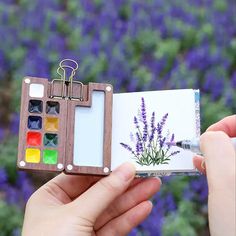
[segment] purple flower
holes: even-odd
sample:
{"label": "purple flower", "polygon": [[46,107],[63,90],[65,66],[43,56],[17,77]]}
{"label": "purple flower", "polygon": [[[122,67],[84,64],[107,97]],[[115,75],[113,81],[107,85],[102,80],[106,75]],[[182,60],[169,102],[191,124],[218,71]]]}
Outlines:
{"label": "purple flower", "polygon": [[[126,1],[122,0],[106,1],[73,1],[72,5],[66,1],[53,0],[29,1],[28,5],[15,0],[1,0],[3,8],[0,14],[0,39],[2,44],[0,51],[0,81],[14,88],[24,75],[33,75],[41,77],[53,77],[59,60],[66,57],[77,58],[79,54],[81,59],[79,77],[86,82],[112,82],[116,92],[125,91],[137,91],[179,88],[199,88],[203,91],[205,98],[209,96],[212,100],[221,99],[225,102],[227,110],[231,113],[235,111],[235,94],[236,83],[235,60],[235,41],[236,29],[235,0],[226,1],[222,4],[217,4],[211,0],[191,0],[187,3],[172,1]],[[155,195],[155,206],[149,218],[133,232],[133,235],[141,234],[158,236],[163,234],[161,230],[165,217],[171,210],[167,211],[165,197],[172,199],[168,194]],[[190,181],[189,191],[194,193],[194,201],[199,201],[203,206],[207,195],[207,185],[204,178],[200,177]],[[146,147],[150,146],[150,140],[155,140],[157,134],[161,140],[165,136],[160,124],[155,125],[155,131],[149,126],[147,139],[145,143]],[[0,141],[8,132],[17,133],[17,119],[12,116],[8,127],[0,130]],[[20,176],[20,182],[24,182],[24,186],[17,185],[20,194],[26,193],[27,182]],[[150,74],[150,80],[144,75],[137,75],[137,72],[142,65]],[[173,50],[173,44],[168,45],[168,41],[173,39],[181,45],[179,49]],[[138,125],[141,132],[141,140],[146,127],[140,121]],[[1,169],[0,174],[0,180],[5,187],[6,181]],[[156,59],[156,52],[163,49],[163,55]],[[143,147],[137,138],[139,151]],[[133,151],[136,147],[136,139],[134,131],[135,141]],[[163,43],[163,47],[157,48]]]}
{"label": "purple flower", "polygon": [[28,177],[26,173],[24,172],[18,172],[18,176],[17,180],[16,185],[20,190],[21,188],[22,195],[24,202],[27,202],[29,198],[32,194],[34,190],[34,189],[31,182]]}
{"label": "purple flower", "polygon": [[194,191],[197,196],[198,199],[202,202],[202,201],[206,201],[208,196],[208,187],[207,183],[206,178],[205,176],[200,176],[200,177],[193,179],[190,183],[190,188]]}
{"label": "purple flower", "polygon": [[236,88],[236,71],[235,71],[232,76],[231,79],[231,83],[233,88]]}
{"label": "purple flower", "polygon": [[175,135],[173,134],[172,133],[170,141],[167,143],[167,148],[168,152],[171,147],[171,143],[175,142],[174,141]]}
{"label": "purple flower", "polygon": [[122,146],[133,154],[134,152],[132,148],[128,145],[123,143],[120,143]]}
{"label": "purple flower", "polygon": [[161,139],[160,140],[159,145],[160,143],[160,148],[162,148],[165,143],[166,139],[166,137],[165,137]]}
{"label": "purple flower", "polygon": [[147,119],[146,108],[144,99],[142,96],[141,101],[142,99],[141,107],[142,115],[143,123],[146,124],[147,123]]}
{"label": "purple flower", "polygon": [[0,168],[0,187],[1,189],[1,185],[5,184],[7,182],[8,176],[7,178],[7,174],[5,170],[6,169]]}
{"label": "purple flower", "polygon": [[136,228],[134,228],[129,234],[129,236],[137,236],[139,234],[139,230]]}
{"label": "purple flower", "polygon": [[143,141],[146,142],[147,141],[148,133],[148,128],[147,124],[145,124],[143,130]]}
{"label": "purple flower", "polygon": [[16,229],[15,228],[12,234],[12,236],[20,236],[21,234],[21,229],[19,228]]}
{"label": "purple flower", "polygon": [[160,122],[157,124],[157,130],[158,134],[161,134],[163,129],[164,124],[165,125],[168,115],[168,113],[166,113],[162,118]]}
{"label": "purple flower", "polygon": [[169,156],[169,157],[172,156],[176,155],[181,152],[179,151],[173,151],[175,152],[171,152]]}
{"label": "purple flower", "polygon": [[134,116],[134,123],[136,128],[139,129],[139,125],[138,120],[136,116]]}
{"label": "purple flower", "polygon": [[0,128],[0,140],[1,142],[4,138],[5,134],[5,130],[1,127]]}
{"label": "purple flower", "polygon": [[212,99],[215,100],[220,97],[223,91],[225,86],[224,81],[223,75],[220,74],[222,73],[217,73],[217,71],[213,70],[215,71],[210,70],[212,71],[208,71],[205,76],[205,82],[203,86],[203,88],[206,92],[210,92],[211,94]]}
{"label": "purple flower", "polygon": [[19,121],[20,119],[19,114],[13,114],[12,120],[11,123],[11,132],[14,134],[18,134],[19,130]]}
{"label": "purple flower", "polygon": [[189,201],[193,200],[194,196],[195,196],[194,191],[191,191],[193,190],[188,187],[190,186],[186,186],[186,187],[183,192],[183,199],[184,199],[188,201]]}
{"label": "purple flower", "polygon": [[142,120],[144,124],[147,124],[146,109],[144,98],[142,96],[141,101],[142,101],[141,104],[141,112]]}
{"label": "purple flower", "polygon": [[[138,164],[143,165],[151,165],[168,164],[169,156],[176,155],[180,151],[173,152],[169,155],[168,153],[171,145],[165,147],[165,142],[169,140],[169,131],[163,138],[162,132],[168,116],[168,112],[162,117],[161,121],[157,123],[157,129],[155,126],[155,112],[153,112],[150,121],[150,127],[147,121],[146,108],[144,99],[142,96],[141,103],[141,113],[138,109],[138,115],[140,118],[141,123],[138,123],[138,120],[136,116],[134,116],[134,122],[136,130],[135,137],[136,135],[135,146],[135,153],[132,148],[132,147],[127,144],[121,143],[122,146],[129,151],[134,155]],[[171,140],[172,142],[174,139],[174,135],[172,135]],[[131,138],[132,143],[134,141],[133,136]],[[147,132],[150,131],[150,133]]]}
{"label": "purple flower", "polygon": [[143,141],[145,142],[147,141],[148,131],[147,117],[146,112],[146,108],[144,99],[142,96],[141,101],[142,99],[141,108],[141,113],[142,121],[144,125],[143,130]]}
{"label": "purple flower", "polygon": [[140,143],[138,142],[136,142],[136,154],[139,155],[140,155],[141,152],[142,154],[140,147]]}
{"label": "purple flower", "polygon": [[152,113],[151,122],[151,130],[149,140],[150,143],[153,141],[156,128],[155,125],[155,112]]}
{"label": "purple flower", "polygon": [[169,195],[168,193],[166,197],[165,195],[165,205],[166,205],[165,207],[166,211],[175,211],[177,207],[176,204],[176,203],[172,194],[170,192]]}
{"label": "purple flower", "polygon": [[130,139],[133,143],[135,140],[134,135],[131,131],[130,135]]}
{"label": "purple flower", "polygon": [[136,151],[138,155],[144,151],[143,148],[142,140],[138,132],[136,132]]}
{"label": "purple flower", "polygon": [[162,133],[164,125],[165,125],[168,115],[168,113],[166,113],[162,118],[160,122],[158,122],[157,127],[157,132],[158,136],[157,139],[158,137],[160,147],[164,146],[163,145]]}
{"label": "purple flower", "polygon": [[161,139],[162,135],[161,137],[162,130],[161,126],[158,122],[157,126],[156,131],[157,129],[158,139]]}

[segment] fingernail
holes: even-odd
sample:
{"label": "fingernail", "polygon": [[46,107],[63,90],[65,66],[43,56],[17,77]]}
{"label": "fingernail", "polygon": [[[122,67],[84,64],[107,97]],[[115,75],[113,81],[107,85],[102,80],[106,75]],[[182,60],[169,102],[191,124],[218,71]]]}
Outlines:
{"label": "fingernail", "polygon": [[128,163],[125,163],[118,167],[113,171],[113,174],[117,175],[118,177],[123,179],[126,182],[134,178],[135,174],[135,166],[133,164],[126,162]]}
{"label": "fingernail", "polygon": [[160,177],[154,177],[159,180],[160,184],[161,185],[162,185],[162,181]]}

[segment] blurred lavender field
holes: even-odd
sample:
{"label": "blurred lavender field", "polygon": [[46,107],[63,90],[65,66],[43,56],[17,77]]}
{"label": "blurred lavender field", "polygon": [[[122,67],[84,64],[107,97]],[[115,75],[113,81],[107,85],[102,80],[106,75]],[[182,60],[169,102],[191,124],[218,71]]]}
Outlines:
{"label": "blurred lavender field", "polygon": [[[110,1],[100,0],[72,0],[68,1],[58,0],[1,0],[0,5],[0,158],[0,236],[19,235],[21,227],[25,203],[36,187],[32,178],[24,173],[16,171],[15,166],[17,147],[21,82],[22,78],[27,75],[50,78],[55,77],[58,63],[61,59],[70,58],[79,61],[80,68],[78,78],[85,83],[91,81],[112,83],[116,92],[153,90],[183,88],[201,88],[202,132],[212,123],[236,111],[236,0],[218,0],[173,0],[169,1],[157,0],[140,1],[136,0],[114,0]],[[130,235],[181,236],[209,235],[207,217],[207,184],[204,176],[198,177],[168,177],[164,178],[161,192],[154,197],[153,202],[155,206],[151,215],[143,224],[134,229]]]}

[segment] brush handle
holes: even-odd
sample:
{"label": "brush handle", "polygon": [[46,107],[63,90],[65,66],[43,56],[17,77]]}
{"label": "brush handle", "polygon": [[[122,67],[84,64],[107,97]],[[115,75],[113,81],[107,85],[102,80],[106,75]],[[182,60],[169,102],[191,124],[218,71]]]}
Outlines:
{"label": "brush handle", "polygon": [[[195,139],[197,140],[185,140],[181,141],[181,145],[180,147],[186,150],[189,150],[195,153],[200,154],[201,154],[200,145],[199,139]],[[232,143],[235,149],[236,152],[236,136],[235,138],[231,138]]]}

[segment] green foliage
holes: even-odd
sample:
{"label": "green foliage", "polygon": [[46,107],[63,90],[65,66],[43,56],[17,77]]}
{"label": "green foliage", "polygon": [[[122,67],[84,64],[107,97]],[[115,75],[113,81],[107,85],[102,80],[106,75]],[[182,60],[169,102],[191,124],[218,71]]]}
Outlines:
{"label": "green foliage", "polygon": [[14,136],[8,136],[4,141],[0,143],[0,151],[1,149],[0,156],[0,167],[4,167],[8,174],[10,183],[11,182],[15,182],[17,175],[16,169],[16,165],[17,149],[18,137]]}
{"label": "green foliage", "polygon": [[203,132],[211,125],[223,118],[227,116],[232,114],[233,112],[229,107],[225,106],[225,103],[223,99],[213,102],[212,101],[209,96],[205,95],[206,96],[202,96],[201,101],[201,107],[204,112],[203,113],[202,120],[201,125],[202,123],[202,132]]}
{"label": "green foliage", "polygon": [[142,66],[138,67],[138,68],[134,70],[134,74],[135,76],[138,80],[139,85],[141,86],[145,86],[145,84],[149,84],[151,82],[152,78],[152,74],[148,69],[148,68],[144,66]]}
{"label": "green foliage", "polygon": [[170,193],[173,194],[174,198],[175,198],[176,202],[178,202],[182,201],[182,195],[184,190],[188,184],[189,182],[189,177],[185,176],[177,176],[171,180],[168,184],[162,186],[162,192],[163,198],[166,194]]}
{"label": "green foliage", "polygon": [[20,210],[15,206],[9,205],[2,201],[0,197],[0,236],[12,236],[14,232],[20,231],[22,224],[23,218],[23,214],[21,210]]}
{"label": "green foliage", "polygon": [[173,60],[177,55],[179,51],[180,47],[180,42],[178,40],[174,39],[167,39],[163,41],[160,41],[157,48],[157,50],[155,52],[155,56],[157,60],[165,56],[166,56],[170,59],[168,60]]}
{"label": "green foliage", "polygon": [[197,205],[193,202],[185,201],[181,201],[178,207],[178,211],[170,214],[165,218],[165,220],[163,228],[163,236],[172,236],[176,235],[181,236],[195,236],[199,235],[197,230],[206,224],[205,218],[199,214],[197,207]]}
{"label": "green foliage", "polygon": [[225,1],[219,0],[215,0],[214,2],[214,6],[218,11],[222,11],[223,13],[227,8],[227,2]]}

